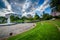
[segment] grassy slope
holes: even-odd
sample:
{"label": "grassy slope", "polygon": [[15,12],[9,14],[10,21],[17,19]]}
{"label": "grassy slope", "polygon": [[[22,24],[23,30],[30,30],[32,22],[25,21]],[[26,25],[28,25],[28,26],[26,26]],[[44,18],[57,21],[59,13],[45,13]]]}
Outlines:
{"label": "grassy slope", "polygon": [[60,20],[58,19],[59,20],[54,20],[53,22],[60,27]]}
{"label": "grassy slope", "polygon": [[35,28],[21,34],[19,34],[15,36],[8,38],[8,40],[60,40],[60,33],[55,25],[51,24],[54,22],[55,24],[57,21],[57,24],[60,23],[59,21],[58,23],[57,19],[55,23],[55,21],[45,21],[36,23],[37,25]]}

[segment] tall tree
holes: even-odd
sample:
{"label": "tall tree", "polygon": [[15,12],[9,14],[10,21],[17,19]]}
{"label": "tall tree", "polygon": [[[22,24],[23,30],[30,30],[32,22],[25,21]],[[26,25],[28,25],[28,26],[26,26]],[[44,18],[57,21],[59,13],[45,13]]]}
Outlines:
{"label": "tall tree", "polygon": [[40,18],[37,14],[36,12],[34,19],[35,20],[41,19]]}
{"label": "tall tree", "polygon": [[60,0],[51,0],[50,5],[52,9],[53,7],[52,11],[53,10],[60,12]]}
{"label": "tall tree", "polygon": [[44,11],[42,16],[42,20],[48,20],[52,19],[52,15],[49,15],[49,13],[45,13],[45,11]]}

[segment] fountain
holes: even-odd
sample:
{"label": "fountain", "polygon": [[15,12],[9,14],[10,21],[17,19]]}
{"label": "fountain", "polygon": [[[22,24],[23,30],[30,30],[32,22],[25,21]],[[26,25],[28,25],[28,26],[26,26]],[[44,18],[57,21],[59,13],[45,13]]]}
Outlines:
{"label": "fountain", "polygon": [[10,24],[10,17],[8,17],[7,22],[7,24]]}
{"label": "fountain", "polygon": [[16,23],[11,23],[10,18],[11,15],[15,13],[13,12],[10,13],[10,12],[4,16],[7,18],[7,23],[5,24],[10,25],[14,24]]}
{"label": "fountain", "polygon": [[10,14],[6,14],[7,22],[7,24],[10,24]]}
{"label": "fountain", "polygon": [[[5,25],[10,25],[15,24],[10,22],[10,16],[11,16],[11,14],[14,14],[14,12],[11,10],[11,5],[7,1],[7,0],[3,0],[4,3],[4,2],[6,7],[5,9],[2,9],[2,11],[1,12],[4,14],[0,16],[3,16],[7,18],[7,23],[4,23],[4,24],[0,24],[0,26],[3,26],[4,25],[5,26]],[[2,12],[3,11],[3,12]]]}
{"label": "fountain", "polygon": [[10,19],[11,14],[6,14],[5,16],[7,19],[7,23],[0,24],[0,26],[4,26],[13,25],[16,23],[12,23],[11,24]]}

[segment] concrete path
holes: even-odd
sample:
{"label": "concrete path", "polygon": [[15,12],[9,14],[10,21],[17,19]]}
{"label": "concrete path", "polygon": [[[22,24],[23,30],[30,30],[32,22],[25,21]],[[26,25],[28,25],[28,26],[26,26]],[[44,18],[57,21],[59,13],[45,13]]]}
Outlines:
{"label": "concrete path", "polygon": [[23,24],[19,24],[8,26],[0,26],[0,38],[3,38],[11,36],[10,35],[11,32],[13,36],[14,35],[15,35],[23,32],[33,28],[35,27],[35,23],[21,23]]}

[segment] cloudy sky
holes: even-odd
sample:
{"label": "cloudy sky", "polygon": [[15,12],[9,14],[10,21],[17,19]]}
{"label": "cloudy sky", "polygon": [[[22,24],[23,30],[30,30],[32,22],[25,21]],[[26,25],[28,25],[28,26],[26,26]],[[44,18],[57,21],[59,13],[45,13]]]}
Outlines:
{"label": "cloudy sky", "polygon": [[30,14],[34,15],[36,13],[39,15],[41,15],[44,10],[45,12],[50,14],[51,11],[49,3],[50,0],[0,0],[0,9],[1,9],[5,8],[14,12],[18,14],[24,14],[22,15]]}

